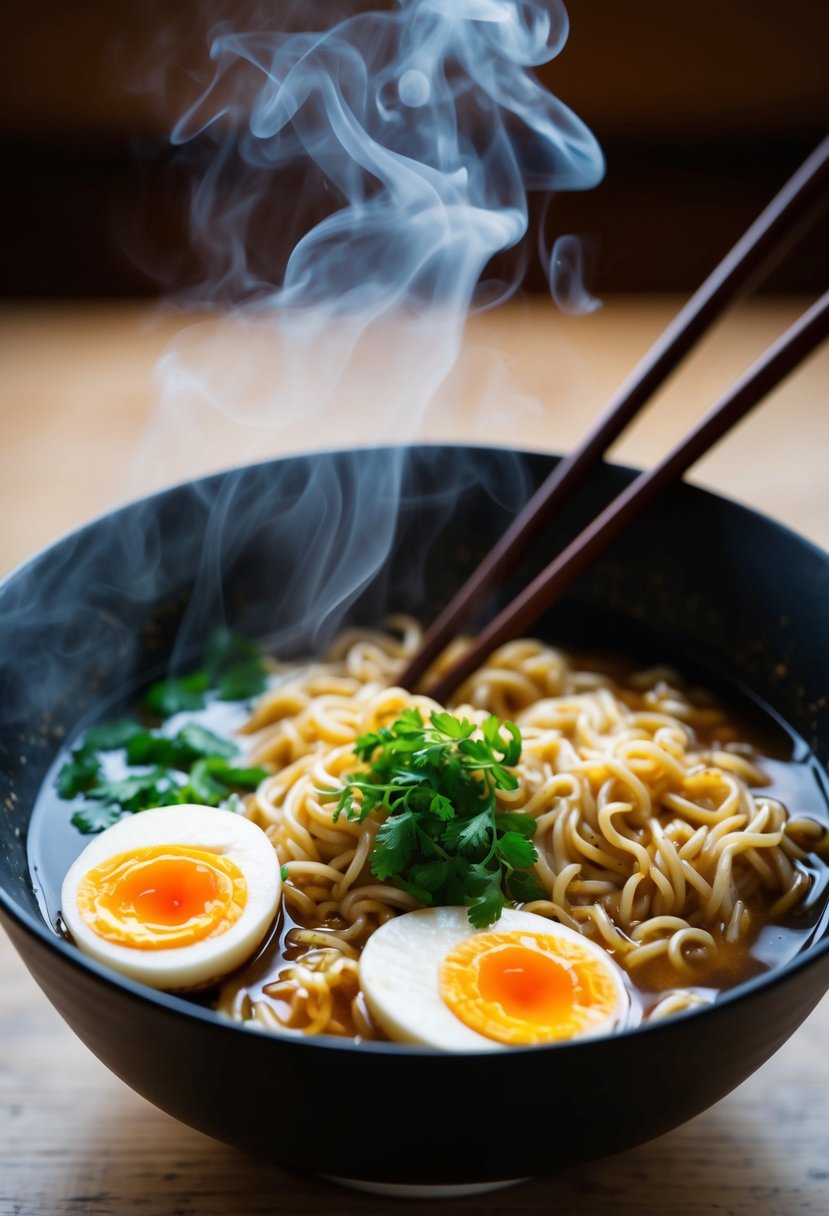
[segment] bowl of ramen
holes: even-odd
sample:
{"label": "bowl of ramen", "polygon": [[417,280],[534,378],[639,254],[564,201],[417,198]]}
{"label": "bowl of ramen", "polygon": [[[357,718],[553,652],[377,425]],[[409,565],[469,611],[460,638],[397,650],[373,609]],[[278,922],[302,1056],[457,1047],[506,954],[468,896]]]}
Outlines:
{"label": "bowl of ramen", "polygon": [[[253,1153],[361,1187],[435,1194],[500,1185],[622,1149],[666,1131],[715,1103],[764,1062],[796,1029],[829,986],[829,706],[829,556],[765,517],[691,486],[677,485],[526,637],[504,645],[443,704],[394,683],[428,623],[554,465],[555,457],[508,450],[429,446],[313,454],[226,472],[131,504],[83,528],[15,572],[0,589],[3,628],[0,901],[1,920],[37,982],[74,1031],[126,1083],[183,1122]],[[478,612],[483,622],[631,478],[631,470],[604,465]]]}

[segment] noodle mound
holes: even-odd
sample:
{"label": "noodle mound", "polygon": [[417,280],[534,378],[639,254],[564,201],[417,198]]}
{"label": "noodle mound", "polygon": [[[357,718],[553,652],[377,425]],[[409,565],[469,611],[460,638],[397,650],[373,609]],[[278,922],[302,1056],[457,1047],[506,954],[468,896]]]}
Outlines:
{"label": "noodle mound", "polygon": [[[536,817],[537,874],[547,897],[525,905],[604,944],[642,992],[646,1017],[661,1017],[709,1000],[709,993],[694,988],[733,957],[743,957],[760,924],[784,914],[801,900],[810,883],[799,863],[817,824],[789,818],[783,804],[755,790],[767,781],[723,712],[704,697],[683,691],[674,672],[656,668],[627,678],[578,669],[563,654],[535,640],[518,640],[500,648],[452,699],[451,708],[479,723],[490,713],[516,721],[524,738],[516,791],[498,791],[502,809],[520,810]],[[391,620],[389,634],[353,630],[340,636],[325,662],[284,670],[282,681],[261,699],[246,729],[252,737],[251,760],[274,768],[252,799],[247,812],[268,834],[286,871],[285,908],[295,925],[285,934],[281,957],[224,985],[219,1007],[235,1017],[298,1033],[374,1036],[359,990],[357,963],[361,947],[380,923],[417,905],[411,896],[370,874],[368,859],[379,823],[332,820],[332,804],[319,791],[339,788],[358,765],[352,748],[358,736],[393,722],[403,708],[415,704],[426,719],[437,703],[394,687],[395,674],[420,643],[420,630],[408,617]]]}

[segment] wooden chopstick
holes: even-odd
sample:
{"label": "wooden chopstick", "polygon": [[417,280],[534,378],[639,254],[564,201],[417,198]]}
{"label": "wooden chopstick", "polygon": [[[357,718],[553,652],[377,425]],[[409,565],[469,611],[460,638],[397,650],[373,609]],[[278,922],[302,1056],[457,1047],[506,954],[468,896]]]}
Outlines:
{"label": "wooden chopstick", "polygon": [[397,680],[402,687],[412,689],[491,586],[512,568],[554,513],[585,479],[604,453],[703,334],[753,276],[768,268],[786,249],[829,182],[829,136],[811,154],[698,289],[634,369],[576,451],[562,459],[479,566],[429,628],[419,649]]}
{"label": "wooden chopstick", "polygon": [[425,691],[441,703],[500,644],[526,631],[536,620],[656,499],[803,360],[829,335],[829,294],[828,290],[744,373],[686,437],[658,465],[635,478],[482,632],[456,663]]}

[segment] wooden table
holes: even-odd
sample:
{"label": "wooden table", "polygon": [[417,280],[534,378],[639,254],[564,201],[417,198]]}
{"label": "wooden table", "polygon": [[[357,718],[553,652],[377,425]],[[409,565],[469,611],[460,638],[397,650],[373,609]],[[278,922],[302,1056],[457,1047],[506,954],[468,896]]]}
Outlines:
{"label": "wooden table", "polygon": [[[180,315],[152,316],[143,305],[7,306],[0,314],[0,406],[2,421],[0,570],[6,570],[74,525],[128,497],[168,481],[260,455],[389,439],[374,403],[390,401],[387,381],[362,392],[356,381],[342,392],[348,406],[326,421],[300,413],[277,426],[249,414],[241,428],[208,406],[201,411],[197,438],[189,441],[155,407],[155,361],[186,322]],[[314,1214],[424,1211],[422,1205],[361,1196],[262,1164],[180,1125],[129,1091],[78,1042],[46,1002],[3,936],[0,955],[0,1216],[191,1216],[249,1216],[280,1211]],[[762,1070],[714,1108],[673,1133],[627,1153],[486,1198],[431,1204],[430,1212],[692,1216],[711,1211],[739,1216],[792,1216],[829,1210],[829,1002],[825,1000],[798,1033]],[[541,449],[565,450],[676,309],[676,300],[616,299],[591,318],[564,319],[544,303],[521,302],[473,320],[466,334],[460,363],[434,405],[406,437],[525,445]],[[696,480],[767,511],[829,548],[828,408],[829,352],[823,351],[799,372],[696,469]],[[770,300],[741,308],[711,337],[613,454],[625,462],[651,461],[798,311],[802,302]],[[151,415],[162,430],[148,440],[144,427]]]}

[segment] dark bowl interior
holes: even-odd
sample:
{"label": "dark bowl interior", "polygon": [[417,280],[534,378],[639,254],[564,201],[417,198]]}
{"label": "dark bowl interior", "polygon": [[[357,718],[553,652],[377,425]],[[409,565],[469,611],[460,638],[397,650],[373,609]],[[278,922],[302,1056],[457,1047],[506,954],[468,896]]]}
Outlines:
{"label": "dark bowl interior", "polygon": [[[0,910],[4,925],[38,983],[72,1028],[115,1073],[157,1105],[211,1135],[291,1166],[353,1179],[443,1185],[521,1178],[626,1147],[672,1128],[727,1094],[784,1042],[829,987],[829,939],[826,932],[787,966],[739,987],[711,1008],[599,1041],[476,1056],[454,1056],[384,1044],[349,1046],[268,1036],[223,1022],[212,1012],[119,978],[84,958],[50,931],[40,915],[27,866],[26,833],[33,802],[64,735],[125,690],[167,666],[187,666],[209,626],[222,621],[243,632],[271,640],[283,655],[318,650],[345,620],[377,624],[390,609],[431,617],[554,464],[554,457],[488,449],[420,447],[316,455],[262,464],[173,489],[97,520],[42,554],[8,579],[0,591],[2,666],[0,682]],[[771,520],[684,484],[676,488],[592,570],[538,626],[535,632],[556,642],[653,660],[672,660],[712,681],[745,684],[805,738],[823,761],[829,753],[829,557]],[[631,478],[630,471],[606,465],[537,542],[513,583],[522,582]],[[395,1114],[380,1143],[374,1134],[381,1095],[391,1097]],[[322,1134],[318,1094],[338,1094],[323,1110],[340,1112]],[[482,619],[510,593],[507,586],[479,608]],[[480,1111],[487,1111],[486,1140],[498,1147],[481,1153]],[[552,1103],[563,1103],[570,1117],[550,1125]]]}

